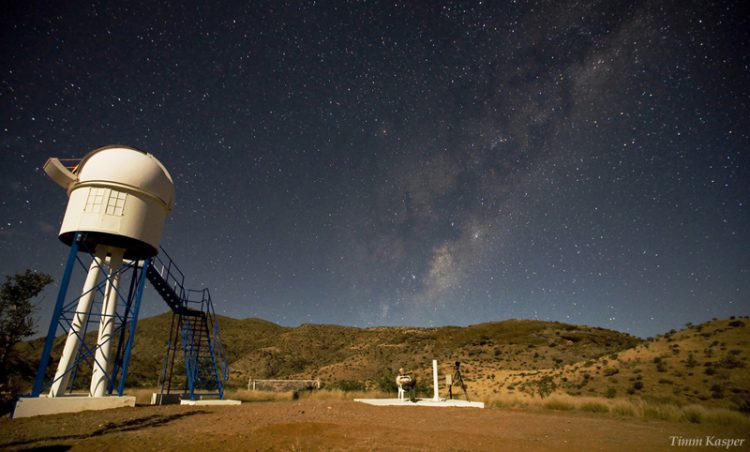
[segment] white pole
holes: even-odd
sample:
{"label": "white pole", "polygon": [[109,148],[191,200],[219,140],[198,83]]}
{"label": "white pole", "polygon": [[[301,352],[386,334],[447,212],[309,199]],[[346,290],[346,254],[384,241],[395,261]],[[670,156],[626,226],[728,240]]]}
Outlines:
{"label": "white pole", "polygon": [[111,354],[111,348],[113,340],[113,332],[116,321],[115,316],[116,312],[120,275],[119,270],[122,264],[124,250],[115,248],[111,248],[108,279],[105,291],[105,296],[103,305],[94,364],[93,365],[92,376],[90,390],[90,396],[95,397],[103,397],[106,389],[108,381],[107,374],[110,368]]}
{"label": "white pole", "polygon": [[437,360],[432,360],[433,366],[433,377],[434,395],[433,400],[435,401],[439,401],[438,377],[438,373]]}
{"label": "white pole", "polygon": [[75,313],[56,372],[50,392],[50,397],[55,397],[63,395],[68,389],[69,382],[71,374],[69,367],[72,361],[78,354],[83,337],[83,328],[87,321],[91,309],[91,305],[96,293],[95,288],[99,278],[100,269],[106,254],[106,248],[102,247],[96,250],[95,256],[90,266]]}

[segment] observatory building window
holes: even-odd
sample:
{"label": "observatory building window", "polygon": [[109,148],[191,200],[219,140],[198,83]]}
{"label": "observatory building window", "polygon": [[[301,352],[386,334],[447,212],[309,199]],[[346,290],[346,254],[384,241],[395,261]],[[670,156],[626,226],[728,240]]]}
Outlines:
{"label": "observatory building window", "polygon": [[101,211],[106,189],[102,188],[90,188],[85,207],[84,211],[92,213],[97,213]]}
{"label": "observatory building window", "polygon": [[122,216],[124,212],[124,207],[127,194],[116,190],[111,190],[107,204],[106,211],[105,213],[109,215]]}

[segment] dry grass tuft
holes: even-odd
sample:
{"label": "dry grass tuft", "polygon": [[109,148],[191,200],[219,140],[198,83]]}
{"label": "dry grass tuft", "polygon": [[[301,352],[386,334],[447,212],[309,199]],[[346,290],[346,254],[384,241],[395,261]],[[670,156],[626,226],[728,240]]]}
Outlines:
{"label": "dry grass tuft", "polygon": [[238,389],[234,390],[227,390],[225,393],[225,398],[228,399],[240,400],[244,403],[264,402],[279,401],[290,401],[295,399],[295,395],[294,391],[283,391],[279,392],[275,391],[255,391],[244,389]]}
{"label": "dry grass tuft", "polygon": [[553,399],[544,403],[543,407],[547,409],[561,411],[568,411],[576,409],[575,405],[566,401]]}
{"label": "dry grass tuft", "polygon": [[487,408],[502,408],[545,409],[563,411],[577,411],[597,413],[609,413],[616,416],[635,417],[647,419],[654,419],[680,423],[695,423],[726,426],[732,426],[750,430],[750,418],[736,411],[722,408],[707,407],[695,404],[682,406],[672,403],[661,403],[644,400],[640,398],[616,398],[573,396],[566,394],[555,394],[544,399],[536,397],[530,397],[524,394],[506,394],[484,400]]}
{"label": "dry grass tuft", "polygon": [[315,400],[350,400],[362,398],[394,398],[396,394],[390,394],[378,391],[344,391],[335,389],[333,390],[324,390],[309,392],[304,392],[300,393],[300,398],[307,398]]}
{"label": "dry grass tuft", "polygon": [[587,402],[579,405],[578,408],[579,410],[584,411],[598,413],[608,413],[610,410],[609,406],[606,404],[598,402]]}

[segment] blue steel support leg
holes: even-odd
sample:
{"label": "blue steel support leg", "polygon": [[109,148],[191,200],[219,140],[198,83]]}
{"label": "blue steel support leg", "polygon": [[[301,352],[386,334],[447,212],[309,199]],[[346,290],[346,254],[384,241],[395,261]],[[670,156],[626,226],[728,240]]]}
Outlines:
{"label": "blue steel support leg", "polygon": [[[216,378],[218,395],[220,400],[223,399],[223,384],[219,376],[219,371],[213,345],[213,341],[209,339],[209,347],[210,355],[212,362],[213,366],[214,376]],[[207,331],[208,329],[207,325],[206,327]],[[210,331],[209,334],[210,339]]]}
{"label": "blue steel support leg", "polygon": [[[144,260],[143,267],[139,276],[132,313],[132,319],[130,325],[130,332],[128,338],[123,361],[121,377],[120,377],[118,389],[118,396],[122,396],[123,394],[132,347],[135,335],[141,299],[146,279],[147,271],[151,261],[151,258]],[[137,262],[134,267],[134,271],[137,270]]]}
{"label": "blue steel support leg", "polygon": [[32,391],[32,397],[38,397],[41,393],[48,364],[58,325],[59,320],[65,300],[73,268],[74,268],[78,249],[78,239],[80,234],[77,231],[74,235],[59,291],[49,328],[41,358],[39,364],[35,381]]}
{"label": "blue steel support leg", "polygon": [[191,319],[185,323],[180,323],[185,326],[183,330],[183,341],[184,359],[187,379],[189,398],[191,400],[195,400],[195,367],[196,363],[194,346],[195,334],[193,322]]}

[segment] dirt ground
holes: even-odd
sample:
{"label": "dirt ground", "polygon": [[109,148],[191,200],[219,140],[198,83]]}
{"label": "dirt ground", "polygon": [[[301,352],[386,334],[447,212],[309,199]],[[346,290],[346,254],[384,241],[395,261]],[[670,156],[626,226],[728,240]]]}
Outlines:
{"label": "dirt ground", "polygon": [[[7,418],[0,419],[0,450],[159,450],[294,450],[465,450],[469,451],[498,450],[644,450],[671,450],[672,437],[692,438],[750,438],[750,432],[720,426],[656,421],[577,412],[530,411],[497,409],[405,407],[375,407],[351,401],[327,400],[302,400],[286,402],[250,403],[226,407],[151,406],[11,420]],[[743,445],[730,450],[749,450],[750,446],[746,439]]]}

